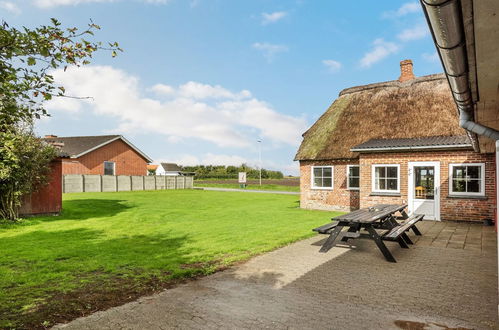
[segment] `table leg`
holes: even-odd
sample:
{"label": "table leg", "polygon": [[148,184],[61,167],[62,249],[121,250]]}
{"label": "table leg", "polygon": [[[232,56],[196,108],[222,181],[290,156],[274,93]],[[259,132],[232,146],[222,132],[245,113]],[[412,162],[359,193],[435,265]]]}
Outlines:
{"label": "table leg", "polygon": [[415,225],[415,224],[410,228],[413,230],[414,234],[418,236],[422,236],[421,232],[419,230]]}
{"label": "table leg", "polygon": [[335,244],[335,241],[337,237],[343,228],[343,226],[339,225],[337,225],[331,232],[329,237],[328,237],[326,241],[322,246],[319,252],[326,252],[330,250]]}
{"label": "table leg", "polygon": [[383,254],[386,260],[390,262],[396,262],[395,258],[393,256],[384,243],[381,238],[371,224],[366,224],[364,227],[369,233],[372,239],[374,240],[376,244]]}
{"label": "table leg", "polygon": [[[412,245],[413,243],[412,241],[406,233],[403,233],[399,238],[397,241],[402,248],[409,248],[408,245]],[[393,216],[389,216],[391,217],[387,219],[387,221],[392,227],[393,228],[399,225],[395,218]]]}
{"label": "table leg", "polygon": [[[348,232],[358,232],[360,229],[360,224],[352,224],[348,230]],[[349,237],[344,236],[341,240],[341,241],[346,242],[348,241]]]}
{"label": "table leg", "polygon": [[406,243],[412,245],[414,244],[407,234],[405,233],[404,232],[401,236],[402,238],[405,242]]}

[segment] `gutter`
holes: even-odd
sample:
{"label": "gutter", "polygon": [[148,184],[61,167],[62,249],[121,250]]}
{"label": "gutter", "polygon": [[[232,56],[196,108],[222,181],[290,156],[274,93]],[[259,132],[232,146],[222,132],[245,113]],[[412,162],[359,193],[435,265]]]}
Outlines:
{"label": "gutter", "polygon": [[[499,131],[489,127],[477,123],[474,118],[474,112],[475,102],[473,102],[471,91],[469,84],[469,71],[468,60],[466,52],[466,44],[462,14],[461,4],[460,0],[420,0],[425,15],[435,44],[437,48],[453,97],[459,112],[459,116],[460,126],[468,131],[469,133],[484,136],[494,140],[499,140]],[[476,142],[476,136],[471,136],[475,151],[479,151]]]}

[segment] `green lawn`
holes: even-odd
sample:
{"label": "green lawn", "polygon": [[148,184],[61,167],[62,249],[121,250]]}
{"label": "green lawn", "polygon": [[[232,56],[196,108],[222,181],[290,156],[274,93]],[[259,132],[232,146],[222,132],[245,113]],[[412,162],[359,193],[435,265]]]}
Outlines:
{"label": "green lawn", "polygon": [[16,225],[0,224],[0,327],[32,328],[46,326],[131,300],[143,294],[154,292],[179,279],[210,273],[232,263],[312,235],[311,229],[326,222],[337,213],[299,209],[298,196],[287,195],[187,190],[168,190],[164,191],[66,194],[64,198],[64,211],[61,216],[33,218]]}
{"label": "green lawn", "polygon": [[[300,186],[291,186],[272,184],[262,184],[261,186],[257,184],[249,184],[245,189],[254,190],[262,190],[281,191],[285,191],[300,192]],[[223,183],[199,183],[199,184],[194,181],[194,187],[209,187],[224,188],[241,189],[239,184]]]}

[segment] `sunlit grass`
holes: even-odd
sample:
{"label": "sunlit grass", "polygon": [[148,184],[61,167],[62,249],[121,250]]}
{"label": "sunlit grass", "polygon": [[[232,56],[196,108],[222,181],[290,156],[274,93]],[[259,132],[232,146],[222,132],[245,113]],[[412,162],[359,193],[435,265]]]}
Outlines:
{"label": "sunlit grass", "polygon": [[198,274],[209,274],[222,265],[226,265],[312,235],[311,229],[339,213],[299,209],[298,195],[256,194],[191,190],[163,191],[65,194],[63,204],[64,210],[61,216],[32,218],[15,225],[0,224],[0,323],[0,327],[15,326],[23,314],[30,313],[49,301],[55,295],[77,289],[85,285],[96,285],[123,278],[141,283],[153,277],[163,280],[188,277]]}

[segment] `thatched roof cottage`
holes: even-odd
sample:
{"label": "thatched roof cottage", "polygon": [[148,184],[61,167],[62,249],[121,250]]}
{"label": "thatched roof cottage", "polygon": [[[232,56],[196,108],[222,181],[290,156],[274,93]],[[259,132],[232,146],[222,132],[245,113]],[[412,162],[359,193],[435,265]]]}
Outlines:
{"label": "thatched roof cottage", "polygon": [[445,220],[477,220],[492,219],[495,206],[495,194],[494,183],[492,174],[495,167],[493,154],[475,152],[474,147],[465,130],[459,127],[458,113],[444,74],[415,77],[412,71],[412,60],[401,61],[401,74],[398,80],[348,88],[340,92],[339,96],[321,117],[303,135],[303,140],[294,159],[300,161],[301,183],[301,206],[305,208],[336,210],[349,210],[381,203],[408,203],[410,212],[425,213],[426,219]]}

